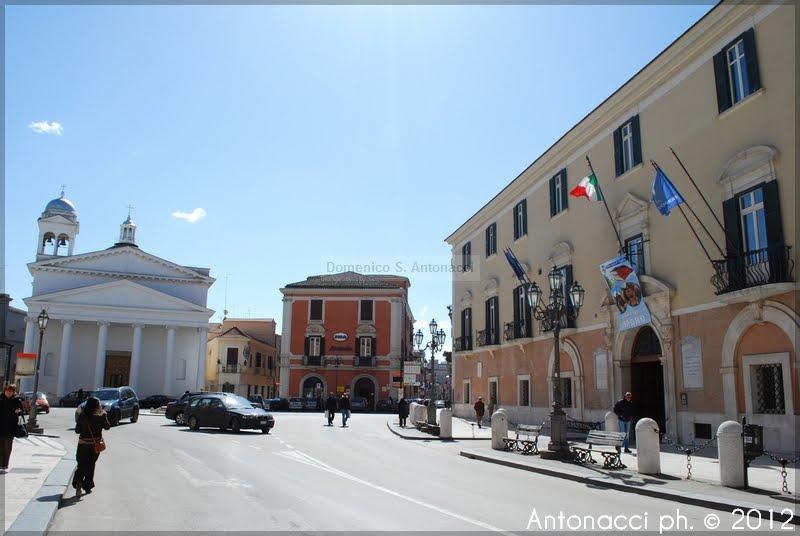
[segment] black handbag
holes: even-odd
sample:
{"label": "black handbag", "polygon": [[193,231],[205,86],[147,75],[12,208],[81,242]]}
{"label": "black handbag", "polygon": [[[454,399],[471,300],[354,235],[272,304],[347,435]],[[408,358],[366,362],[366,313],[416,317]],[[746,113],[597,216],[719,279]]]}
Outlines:
{"label": "black handbag", "polygon": [[28,437],[28,433],[24,418],[21,414],[18,418],[17,425],[15,430],[14,437],[19,438],[24,438]]}

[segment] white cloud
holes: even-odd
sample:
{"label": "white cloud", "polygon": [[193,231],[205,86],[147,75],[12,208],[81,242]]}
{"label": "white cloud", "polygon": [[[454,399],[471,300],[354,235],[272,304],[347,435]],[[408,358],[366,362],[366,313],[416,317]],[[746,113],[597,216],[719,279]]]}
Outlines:
{"label": "white cloud", "polygon": [[45,134],[62,135],[62,126],[59,122],[55,121],[38,121],[36,122],[32,122],[27,126],[36,133]]}
{"label": "white cloud", "polygon": [[189,223],[195,223],[206,216],[206,211],[202,208],[194,208],[191,212],[175,211],[171,214],[174,219],[183,220]]}

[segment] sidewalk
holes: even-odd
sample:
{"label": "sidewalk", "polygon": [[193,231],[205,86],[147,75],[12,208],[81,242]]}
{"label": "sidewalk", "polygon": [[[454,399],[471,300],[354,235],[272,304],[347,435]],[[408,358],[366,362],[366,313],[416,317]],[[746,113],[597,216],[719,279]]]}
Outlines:
{"label": "sidewalk", "polygon": [[15,439],[11,459],[11,469],[6,475],[0,475],[0,484],[3,494],[3,528],[6,532],[27,506],[39,493],[49,475],[67,453],[64,447],[55,439],[49,437],[31,435],[23,439]]}
{"label": "sidewalk", "polygon": [[[457,417],[453,417],[452,422],[452,431],[453,435],[452,440],[491,440],[491,429],[485,426],[479,429],[476,424]],[[394,415],[387,418],[387,426],[390,431],[404,439],[417,440],[440,440],[439,437],[417,430],[413,425],[409,419],[405,428],[400,428],[398,417]]]}
{"label": "sidewalk", "polygon": [[[637,454],[622,454],[622,462],[629,467],[621,470],[602,469],[602,456],[595,456],[601,463],[584,465],[543,459],[539,456],[494,450],[489,446],[461,449],[460,454],[468,458],[584,483],[591,486],[608,488],[728,511],[738,508],[760,510],[767,515],[773,509],[776,521],[779,512],[787,508],[794,512],[795,524],[798,516],[797,468],[787,468],[787,483],[790,494],[781,493],[782,481],[779,465],[763,457],[753,463],[748,472],[750,488],[745,491],[719,485],[719,466],[715,457],[692,456],[692,479],[687,481],[687,458],[683,454],[661,450],[661,475],[640,475],[637,471]],[[545,450],[550,437],[540,436],[538,444],[541,450]]]}

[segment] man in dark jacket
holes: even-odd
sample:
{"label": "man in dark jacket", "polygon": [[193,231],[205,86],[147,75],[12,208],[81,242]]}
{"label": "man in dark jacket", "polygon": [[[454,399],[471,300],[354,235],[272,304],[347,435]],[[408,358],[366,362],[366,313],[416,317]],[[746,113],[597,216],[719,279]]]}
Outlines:
{"label": "man in dark jacket", "polygon": [[482,397],[479,397],[474,405],[474,411],[475,409],[477,423],[479,428],[482,428],[482,422],[484,415],[485,409],[485,405],[483,401]]}
{"label": "man in dark jacket", "polygon": [[341,411],[342,415],[343,427],[347,427],[347,421],[350,417],[350,413],[351,407],[349,397],[346,393],[341,398],[339,402],[339,407]]}
{"label": "man in dark jacket", "polygon": [[406,399],[404,397],[399,400],[398,406],[398,410],[399,424],[402,428],[406,426],[406,420],[409,414],[409,405]]}
{"label": "man in dark jacket", "polygon": [[325,409],[327,413],[328,426],[333,426],[334,419],[337,408],[337,403],[335,398],[333,392],[330,392],[325,404]]}
{"label": "man in dark jacket", "polygon": [[614,406],[613,410],[618,418],[618,430],[626,434],[624,442],[624,452],[629,453],[631,452],[629,448],[629,431],[634,412],[634,405],[632,401],[632,392],[626,392],[623,398],[618,401]]}
{"label": "man in dark jacket", "polygon": [[4,387],[4,391],[0,395],[0,474],[4,474],[8,471],[13,444],[14,439],[18,425],[19,418],[23,413],[23,407],[22,402],[16,394],[16,386],[13,384],[9,384]]}

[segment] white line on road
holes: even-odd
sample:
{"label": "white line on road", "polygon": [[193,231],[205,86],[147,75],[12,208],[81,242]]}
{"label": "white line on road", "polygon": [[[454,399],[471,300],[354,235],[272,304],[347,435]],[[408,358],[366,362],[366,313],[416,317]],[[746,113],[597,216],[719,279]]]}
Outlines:
{"label": "white line on road", "polygon": [[235,440],[231,440],[232,443],[239,445],[241,445],[241,443],[239,441]]}
{"label": "white line on road", "polygon": [[333,467],[304,453],[297,450],[276,452],[276,454],[301,463],[324,470],[336,475],[404,500],[465,522],[472,524],[489,531],[498,532],[507,536],[516,536],[513,533],[478,520],[473,519],[451,511],[422,501],[376,484],[367,481]]}
{"label": "white line on road", "polygon": [[260,447],[252,445],[248,445],[249,447],[254,449],[257,450],[264,450]]}

